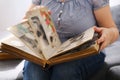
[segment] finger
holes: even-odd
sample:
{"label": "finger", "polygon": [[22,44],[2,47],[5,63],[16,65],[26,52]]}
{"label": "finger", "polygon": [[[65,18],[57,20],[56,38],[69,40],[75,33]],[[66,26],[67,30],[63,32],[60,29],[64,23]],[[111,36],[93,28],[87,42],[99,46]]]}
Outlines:
{"label": "finger", "polygon": [[100,51],[104,49],[104,48],[105,47],[103,43],[101,46],[100,44]]}
{"label": "finger", "polygon": [[105,40],[105,36],[103,34],[97,41],[98,44],[100,44],[104,42]]}
{"label": "finger", "polygon": [[96,27],[94,27],[95,32],[101,33],[102,32],[102,28]]}
{"label": "finger", "polygon": [[104,41],[100,46],[100,50],[103,50],[107,45],[106,41]]}

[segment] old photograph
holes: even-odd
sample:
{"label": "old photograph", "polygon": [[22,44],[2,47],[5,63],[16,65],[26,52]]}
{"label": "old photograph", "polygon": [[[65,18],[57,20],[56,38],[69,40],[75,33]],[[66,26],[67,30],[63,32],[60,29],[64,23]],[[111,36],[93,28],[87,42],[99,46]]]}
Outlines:
{"label": "old photograph", "polygon": [[11,27],[8,29],[10,31],[14,34],[21,40],[31,49],[36,53],[41,53],[41,51],[39,47],[38,43],[33,34],[33,31],[32,31],[30,26],[28,22],[29,21],[25,21],[21,23]]}

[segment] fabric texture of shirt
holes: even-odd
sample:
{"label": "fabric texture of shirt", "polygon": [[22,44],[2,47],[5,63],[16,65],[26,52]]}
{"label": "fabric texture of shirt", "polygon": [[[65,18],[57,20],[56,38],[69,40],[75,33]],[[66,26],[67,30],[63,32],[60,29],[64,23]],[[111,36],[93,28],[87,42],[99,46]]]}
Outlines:
{"label": "fabric texture of shirt", "polygon": [[[52,19],[55,25],[60,38],[62,42],[72,37],[81,33],[87,29],[95,25],[97,25],[96,20],[94,16],[94,15],[93,11],[105,6],[109,4],[109,0],[65,0],[64,4],[63,6],[61,0],[32,0],[33,4],[47,6],[48,8],[51,12]],[[62,13],[60,19],[61,17],[60,24],[59,26],[58,23],[59,14],[62,9]]]}

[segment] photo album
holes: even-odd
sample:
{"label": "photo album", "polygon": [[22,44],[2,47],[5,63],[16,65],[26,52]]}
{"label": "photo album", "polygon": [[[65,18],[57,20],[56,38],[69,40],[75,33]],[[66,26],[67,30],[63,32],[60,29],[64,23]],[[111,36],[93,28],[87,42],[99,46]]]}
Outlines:
{"label": "photo album", "polygon": [[21,22],[15,25],[8,28],[8,32],[9,30],[13,35],[10,37],[1,42],[1,50],[10,54],[13,55],[20,57],[24,59],[35,63],[40,65],[44,67],[51,66],[57,64],[74,60],[82,58],[96,54],[98,54],[99,50],[99,46],[96,41],[98,38],[98,34],[95,32],[93,27],[88,29],[81,34],[77,35],[78,36],[73,37],[62,43],[59,38],[59,36],[57,33],[56,28],[52,20],[51,16],[48,11],[49,11],[46,7],[42,6],[43,7],[35,7],[31,10],[26,13],[27,18]]}

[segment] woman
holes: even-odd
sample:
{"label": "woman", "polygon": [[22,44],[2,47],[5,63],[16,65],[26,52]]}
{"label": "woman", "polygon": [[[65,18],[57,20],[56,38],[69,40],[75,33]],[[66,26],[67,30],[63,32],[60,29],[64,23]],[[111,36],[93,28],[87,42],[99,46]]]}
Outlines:
{"label": "woman", "polygon": [[52,19],[55,25],[60,38],[62,42],[63,42],[68,39],[81,33],[87,29],[94,26],[94,30],[101,35],[97,42],[100,46],[100,50],[101,52],[99,54],[95,55],[85,58],[73,61],[55,65],[46,70],[45,70],[40,66],[36,64],[32,63],[28,61],[25,62],[24,71],[24,80],[88,80],[89,77],[93,75],[96,71],[100,70],[104,62],[104,55],[102,52],[103,49],[112,43],[117,39],[119,34],[115,24],[112,18],[110,11],[109,0],[33,0],[33,4],[31,5],[30,9],[36,6],[43,5],[43,6],[47,6],[48,8],[51,12]]}

